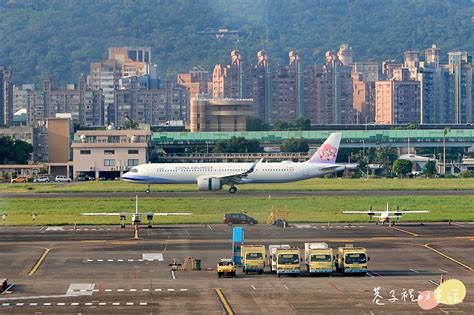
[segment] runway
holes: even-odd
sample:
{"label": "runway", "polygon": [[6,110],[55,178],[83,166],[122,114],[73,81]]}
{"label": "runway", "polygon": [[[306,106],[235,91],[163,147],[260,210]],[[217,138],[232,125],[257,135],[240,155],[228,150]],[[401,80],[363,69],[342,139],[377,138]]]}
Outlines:
{"label": "runway", "polygon": [[[465,284],[468,294],[462,303],[455,305],[440,305],[430,312],[434,314],[467,314],[474,309],[474,223],[443,224],[437,223],[396,225],[391,227],[368,224],[310,224],[300,223],[285,229],[264,225],[244,226],[246,244],[289,244],[304,249],[304,242],[325,241],[333,248],[350,243],[367,248],[370,258],[368,275],[364,277],[344,276],[337,274],[333,277],[310,277],[303,273],[300,278],[286,277],[278,278],[267,271],[263,275],[243,274],[239,269],[237,279],[218,278],[214,269],[218,259],[230,256],[232,228],[221,224],[156,226],[152,229],[140,228],[139,239],[133,239],[133,229],[129,226],[125,229],[115,226],[68,226],[0,227],[0,278],[8,278],[13,285],[12,293],[0,295],[0,313],[119,313],[268,314],[316,314],[326,312],[340,314],[421,313],[416,301],[417,291],[435,290],[442,277],[459,279]],[[171,271],[169,264],[174,258],[183,263],[186,257],[200,258],[202,262],[202,271]],[[379,306],[374,299],[374,291],[377,287],[381,297]],[[399,300],[390,301],[392,294]]]}
{"label": "runway", "polygon": [[394,196],[438,196],[442,195],[461,196],[470,196],[474,195],[474,190],[366,190],[352,190],[350,191],[240,191],[235,194],[230,194],[226,191],[208,192],[195,191],[189,192],[155,192],[147,193],[143,191],[135,192],[103,192],[53,193],[0,193],[0,198],[7,199],[13,198],[18,199],[32,199],[55,198],[100,198],[113,196],[127,198],[136,196],[149,197],[164,197],[168,198],[177,197],[201,197],[205,196],[214,197],[235,196],[264,197],[272,196],[277,197],[319,196],[379,196],[383,197]]}

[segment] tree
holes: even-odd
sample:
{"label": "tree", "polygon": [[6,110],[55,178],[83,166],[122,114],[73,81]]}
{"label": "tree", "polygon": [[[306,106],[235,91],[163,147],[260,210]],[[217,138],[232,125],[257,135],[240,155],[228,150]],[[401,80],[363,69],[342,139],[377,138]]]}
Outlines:
{"label": "tree", "polygon": [[214,153],[243,153],[256,152],[260,152],[261,150],[259,141],[255,139],[248,140],[243,137],[237,137],[233,136],[228,140],[221,140],[217,141],[213,150]]}
{"label": "tree", "polygon": [[290,126],[287,122],[281,121],[276,121],[273,126],[272,130],[279,131],[283,131],[288,130]]}
{"label": "tree", "polygon": [[428,161],[425,166],[423,171],[425,175],[430,176],[436,174],[436,162],[434,161]]}
{"label": "tree", "polygon": [[32,145],[24,141],[20,140],[13,140],[8,137],[0,137],[0,164],[26,164],[30,160],[30,156],[33,151]]}
{"label": "tree", "polygon": [[250,116],[252,117],[247,117],[246,122],[246,130],[249,131],[266,131],[270,129],[268,125],[262,122],[262,120],[258,118],[254,117]]}
{"label": "tree", "polygon": [[382,169],[386,172],[384,173],[390,173],[391,167],[393,163],[397,158],[397,153],[395,149],[390,146],[387,146],[383,147],[378,147],[376,150],[376,155],[375,162],[381,165]]}
{"label": "tree", "polygon": [[305,118],[299,118],[295,121],[294,126],[294,128],[298,130],[310,130],[311,128],[311,124],[309,119]]}
{"label": "tree", "polygon": [[398,175],[405,176],[410,173],[411,173],[413,165],[411,161],[403,159],[397,159],[393,164],[393,171]]}
{"label": "tree", "polygon": [[134,129],[138,128],[138,123],[137,123],[134,121],[130,119],[128,119],[124,122],[123,127],[125,129]]}
{"label": "tree", "polygon": [[283,141],[280,147],[280,148],[282,152],[307,152],[309,149],[309,141],[303,138],[291,138]]}

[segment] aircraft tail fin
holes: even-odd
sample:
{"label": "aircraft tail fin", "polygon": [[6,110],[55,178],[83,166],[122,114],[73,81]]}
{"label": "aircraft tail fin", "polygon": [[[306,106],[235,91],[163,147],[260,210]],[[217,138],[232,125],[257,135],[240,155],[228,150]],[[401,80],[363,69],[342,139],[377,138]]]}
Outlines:
{"label": "aircraft tail fin", "polygon": [[306,163],[318,163],[335,164],[342,136],[341,132],[331,133],[331,134],[321,146],[317,151]]}

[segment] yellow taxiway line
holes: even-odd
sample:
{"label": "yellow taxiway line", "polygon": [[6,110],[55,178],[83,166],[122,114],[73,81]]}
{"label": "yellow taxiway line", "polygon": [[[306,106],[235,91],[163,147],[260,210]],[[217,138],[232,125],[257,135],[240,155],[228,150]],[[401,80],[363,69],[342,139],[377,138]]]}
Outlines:
{"label": "yellow taxiway line", "polygon": [[401,232],[411,235],[415,237],[417,237],[420,235],[400,228],[392,226],[389,227],[391,228]]}
{"label": "yellow taxiway line", "polygon": [[424,247],[431,250],[436,253],[444,257],[461,266],[469,270],[469,271],[473,271],[474,269],[471,267],[450,256],[439,251],[431,247],[430,248],[430,243],[428,243],[423,245],[423,247]]}
{"label": "yellow taxiway line", "polygon": [[234,312],[232,308],[227,300],[225,296],[220,288],[216,288],[214,289],[227,315],[234,315]]}
{"label": "yellow taxiway line", "polygon": [[50,251],[51,249],[47,247],[39,259],[31,270],[28,274],[28,276],[32,276],[35,273]]}

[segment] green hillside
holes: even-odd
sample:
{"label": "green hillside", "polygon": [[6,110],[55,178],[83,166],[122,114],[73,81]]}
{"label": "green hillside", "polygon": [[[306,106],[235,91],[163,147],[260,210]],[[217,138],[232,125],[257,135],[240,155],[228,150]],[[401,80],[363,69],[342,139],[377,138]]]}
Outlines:
{"label": "green hillside", "polygon": [[[238,48],[246,58],[254,61],[257,50],[265,48],[273,59],[286,63],[289,49],[298,49],[305,60],[322,63],[326,49],[337,49],[340,43],[347,42],[353,47],[355,60],[368,60],[401,59],[403,51],[413,49],[422,50],[436,42],[445,54],[448,50],[464,50],[472,53],[474,42],[474,2],[469,0],[232,0],[69,0],[0,0],[0,64],[13,65],[15,78],[17,83],[36,82],[44,75],[51,75],[55,81],[75,82],[79,73],[88,73],[88,63],[105,58],[108,46],[127,45],[145,45],[153,47],[153,62],[158,64],[161,78],[200,64],[209,69],[217,62],[227,62],[230,50]],[[242,31],[239,37],[225,37],[220,39],[200,34],[205,28],[228,28]]]}

